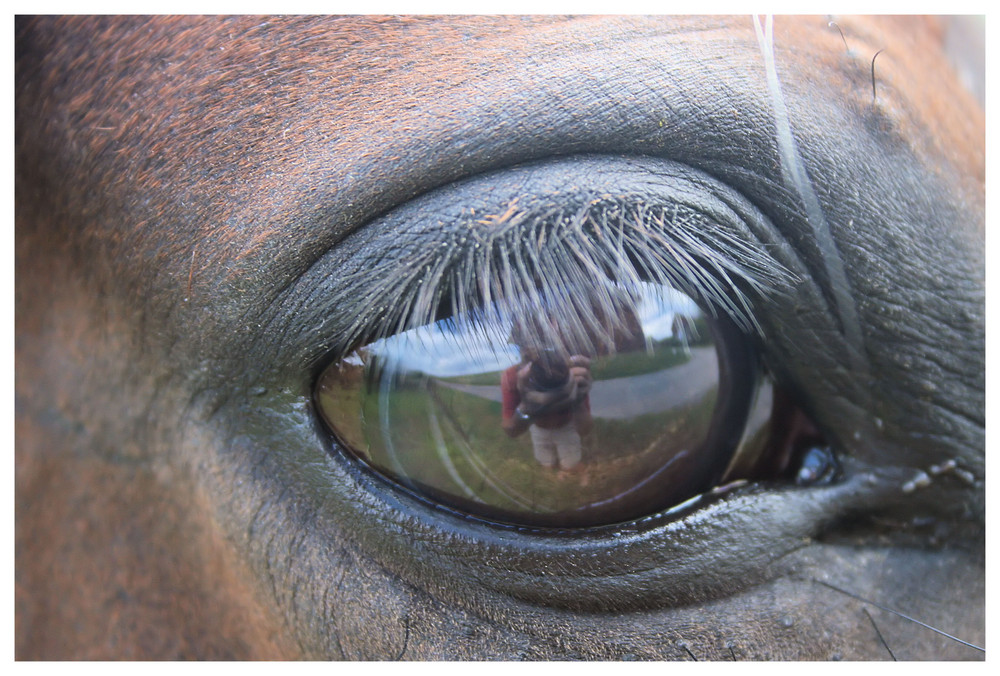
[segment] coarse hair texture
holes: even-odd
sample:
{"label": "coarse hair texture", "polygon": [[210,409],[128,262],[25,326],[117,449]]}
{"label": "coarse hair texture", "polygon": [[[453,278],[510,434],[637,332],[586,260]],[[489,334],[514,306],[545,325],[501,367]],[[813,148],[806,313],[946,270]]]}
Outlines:
{"label": "coarse hair texture", "polygon": [[[404,270],[387,268],[395,263],[384,258],[357,272],[367,283],[352,285],[361,295],[356,306],[376,308],[376,313],[359,313],[346,333],[344,346],[353,347],[447,318],[464,318],[483,325],[518,324],[520,342],[549,345],[568,350],[570,345],[589,341],[596,352],[614,351],[614,334],[631,330],[626,305],[635,306],[643,282],[674,288],[695,300],[709,315],[730,317],[745,333],[761,333],[753,312],[753,296],[775,292],[791,283],[792,274],[777,264],[761,245],[741,240],[724,228],[713,227],[707,216],[688,204],[654,205],[622,198],[596,197],[570,207],[550,206],[520,209],[515,202],[500,216],[480,217],[459,242],[435,243],[410,252]],[[525,320],[543,313],[550,321]]]}

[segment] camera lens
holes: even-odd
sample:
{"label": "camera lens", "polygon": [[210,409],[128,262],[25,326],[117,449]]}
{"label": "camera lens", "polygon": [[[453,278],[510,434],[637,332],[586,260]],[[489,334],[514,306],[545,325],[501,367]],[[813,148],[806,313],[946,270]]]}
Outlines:
{"label": "camera lens", "polygon": [[560,388],[567,382],[569,375],[569,368],[566,358],[554,350],[544,350],[532,364],[529,376],[529,383],[532,388],[538,391],[550,391]]}

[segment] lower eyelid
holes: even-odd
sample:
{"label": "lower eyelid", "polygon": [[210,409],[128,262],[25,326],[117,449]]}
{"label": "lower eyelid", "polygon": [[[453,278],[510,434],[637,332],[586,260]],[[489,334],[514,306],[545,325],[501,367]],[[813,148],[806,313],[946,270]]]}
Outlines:
{"label": "lower eyelid", "polygon": [[[563,531],[497,525],[443,511],[405,494],[358,465],[321,428],[314,411],[295,393],[277,388],[262,395],[253,407],[230,401],[215,420],[241,420],[238,439],[225,445],[232,451],[220,457],[224,471],[209,473],[205,480],[219,491],[247,483],[226,508],[236,510],[249,525],[249,544],[280,561],[307,551],[322,557],[331,556],[328,542],[347,537],[388,570],[444,600],[466,607],[487,594],[560,608],[601,611],[664,607],[726,596],[780,573],[781,559],[838,516],[899,499],[899,487],[910,475],[852,465],[844,483],[805,489],[742,485],[711,493],[670,513],[657,514],[625,524]],[[228,439],[229,429],[217,430]]]}
{"label": "lower eyelid", "polygon": [[486,590],[534,603],[578,610],[599,610],[653,608],[724,596],[757,583],[778,572],[772,567],[835,515],[864,504],[874,504],[896,491],[894,480],[862,472],[842,484],[822,488],[769,490],[748,486],[708,495],[669,514],[658,514],[626,524],[587,530],[559,531],[518,527],[503,527],[432,509],[395,489],[337,454],[323,479],[339,498],[328,506],[354,526],[351,535],[387,566],[444,598],[465,604]]}

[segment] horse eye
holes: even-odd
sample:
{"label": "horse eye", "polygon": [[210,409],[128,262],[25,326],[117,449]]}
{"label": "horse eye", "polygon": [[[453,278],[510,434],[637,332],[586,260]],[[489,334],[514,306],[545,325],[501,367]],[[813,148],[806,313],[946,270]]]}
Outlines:
{"label": "horse eye", "polygon": [[500,302],[371,342],[329,365],[318,378],[314,399],[322,418],[343,447],[377,473],[431,503],[492,522],[539,527],[591,527],[637,519],[676,506],[716,486],[737,463],[742,464],[763,446],[772,395],[769,380],[761,376],[754,351],[732,323],[705,312],[692,298],[669,286],[641,282],[626,290],[612,284],[548,292],[529,299]]}

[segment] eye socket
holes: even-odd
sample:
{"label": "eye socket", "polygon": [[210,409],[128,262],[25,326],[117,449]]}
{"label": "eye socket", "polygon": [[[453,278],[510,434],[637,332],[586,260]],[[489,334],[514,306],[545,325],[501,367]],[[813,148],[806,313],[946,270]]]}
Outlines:
{"label": "eye socket", "polygon": [[731,321],[710,316],[683,292],[663,284],[639,283],[630,288],[597,282],[585,288],[566,287],[460,314],[372,342],[327,367],[316,384],[318,412],[344,448],[375,471],[422,498],[472,516],[515,525],[550,527],[591,527],[632,520],[675,506],[716,486],[739,456],[743,465],[761,450],[767,433],[767,416],[747,420],[755,399],[771,401],[770,383],[760,375],[755,353]]}
{"label": "eye socket", "polygon": [[[339,244],[337,276],[318,265],[299,306],[311,320],[308,336],[334,358],[313,386],[314,407],[351,467],[362,464],[421,502],[452,513],[516,527],[594,529],[631,522],[655,526],[690,513],[696,497],[705,506],[735,480],[784,478],[800,459],[797,435],[781,435],[777,404],[752,343],[763,336],[754,311],[770,306],[770,297],[791,292],[796,275],[772,256],[785,247],[767,218],[733,190],[696,170],[662,160],[589,156],[527,164],[457,182],[410,200]],[[632,474],[587,468],[599,452],[613,456],[631,427],[618,420],[618,432],[593,433],[599,419],[575,426],[582,439],[579,463],[539,454],[556,468],[543,467],[530,440],[536,410],[510,405],[504,425],[502,373],[522,359],[512,340],[517,322],[539,334],[536,347],[567,360],[576,355],[590,360],[591,390],[602,386],[593,373],[597,367],[614,369],[641,354],[607,337],[630,332],[628,317],[637,314],[642,292],[701,308],[690,320],[703,322],[712,347],[702,354],[714,354],[719,379],[714,403],[704,402],[702,424],[676,430],[678,442]],[[468,357],[469,342],[480,351],[508,354],[508,362],[476,374],[438,373],[400,359],[404,346],[418,354],[445,344],[451,349],[434,356],[437,362]],[[481,396],[479,413],[458,421],[449,405],[459,394],[441,380],[458,377],[470,385],[493,388],[492,400]],[[648,419],[647,447],[670,427],[666,415]],[[640,324],[643,359],[657,360],[656,346]],[[521,474],[502,476],[500,461],[520,456]],[[821,470],[805,483],[826,482],[833,473]],[[631,310],[611,300],[620,296],[632,301]],[[596,389],[588,402],[593,420]],[[527,372],[518,393],[524,398]],[[653,389],[672,389],[668,381]]]}

